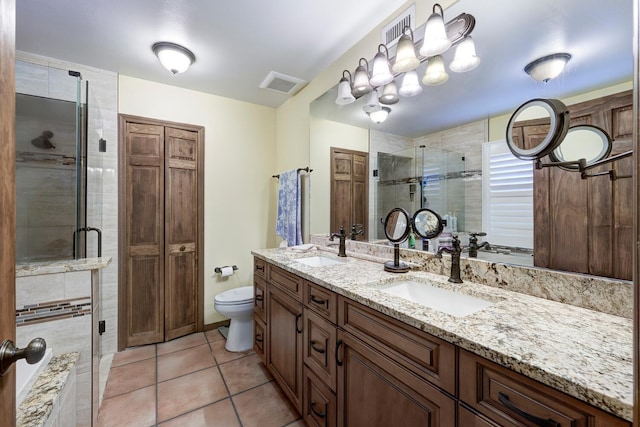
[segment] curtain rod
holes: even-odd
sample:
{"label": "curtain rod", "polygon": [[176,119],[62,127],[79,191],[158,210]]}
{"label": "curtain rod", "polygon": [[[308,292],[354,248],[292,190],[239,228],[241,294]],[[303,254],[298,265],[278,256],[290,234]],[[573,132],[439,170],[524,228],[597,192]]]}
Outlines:
{"label": "curtain rod", "polygon": [[[305,171],[305,172],[309,173],[313,172],[313,169],[308,168],[310,167],[306,167],[304,168],[299,168],[298,167],[297,172]],[[280,176],[280,174],[275,174],[277,175],[272,175],[272,178],[279,178]]]}

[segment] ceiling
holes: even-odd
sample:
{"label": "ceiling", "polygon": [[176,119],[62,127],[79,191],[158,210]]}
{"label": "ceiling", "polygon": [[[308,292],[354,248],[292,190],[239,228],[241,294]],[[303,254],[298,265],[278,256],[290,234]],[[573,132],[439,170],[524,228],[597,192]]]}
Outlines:
{"label": "ceiling", "polygon": [[[66,0],[18,0],[17,5],[16,48],[21,51],[59,59],[144,79],[276,108],[290,96],[258,87],[271,71],[294,77],[308,82],[401,6],[406,0],[333,0],[311,1],[276,0],[265,1],[245,0],[218,1],[214,0],[102,0],[87,1]],[[160,66],[150,47],[159,40],[182,44],[196,54],[196,62],[187,72],[174,76]]]}
{"label": "ceiling", "polygon": [[[633,69],[632,41],[633,37],[633,2],[628,0],[611,2],[605,8],[601,0],[547,0],[525,1],[495,0],[460,0],[445,11],[445,22],[463,12],[473,14],[477,22],[472,34],[481,63],[475,70],[460,74],[449,72],[450,79],[441,86],[425,87],[421,95],[411,98],[401,98],[399,103],[391,106],[392,110],[387,120],[381,126],[371,122],[362,110],[363,100],[344,106],[337,106],[335,88],[311,104],[313,116],[408,137],[415,137],[493,116],[510,113],[527,100],[535,98],[561,98],[631,80]],[[523,71],[526,64],[545,55],[566,51],[573,56],[562,75],[548,83],[536,82]],[[454,53],[453,48],[444,54],[445,65],[450,62]],[[415,31],[416,39],[421,39],[425,31],[421,28]],[[423,63],[417,72],[421,75],[426,67]],[[376,53],[370,52],[368,60]]]}

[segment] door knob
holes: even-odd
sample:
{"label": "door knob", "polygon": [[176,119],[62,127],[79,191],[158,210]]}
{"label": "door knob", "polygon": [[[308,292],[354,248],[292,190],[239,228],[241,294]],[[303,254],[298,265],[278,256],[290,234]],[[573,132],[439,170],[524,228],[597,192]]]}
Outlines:
{"label": "door knob", "polygon": [[10,340],[4,340],[0,346],[0,376],[5,375],[9,370],[12,364],[18,360],[23,358],[26,359],[27,363],[32,364],[39,362],[44,356],[46,348],[46,341],[42,338],[35,338],[23,349],[16,348],[14,343]]}

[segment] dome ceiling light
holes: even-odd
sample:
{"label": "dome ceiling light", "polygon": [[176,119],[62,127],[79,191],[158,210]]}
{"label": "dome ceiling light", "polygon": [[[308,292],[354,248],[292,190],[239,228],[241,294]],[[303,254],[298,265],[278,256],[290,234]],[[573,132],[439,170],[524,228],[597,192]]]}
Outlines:
{"label": "dome ceiling light", "polygon": [[162,65],[174,75],[186,71],[196,60],[195,56],[189,49],[177,44],[169,42],[159,42],[152,45],[152,50],[159,60]]}
{"label": "dome ceiling light", "polygon": [[567,53],[555,53],[535,60],[525,66],[524,71],[531,76],[534,80],[547,83],[550,80],[555,78],[562,73],[566,65],[572,56]]}

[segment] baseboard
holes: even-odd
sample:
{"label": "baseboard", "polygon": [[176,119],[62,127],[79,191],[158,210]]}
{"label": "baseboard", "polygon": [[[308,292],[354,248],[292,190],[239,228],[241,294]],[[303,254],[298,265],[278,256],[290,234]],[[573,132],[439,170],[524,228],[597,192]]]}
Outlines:
{"label": "baseboard", "polygon": [[223,320],[218,322],[207,324],[204,325],[204,329],[205,333],[207,331],[214,330],[222,326],[229,326],[230,322],[229,318],[228,320]]}

